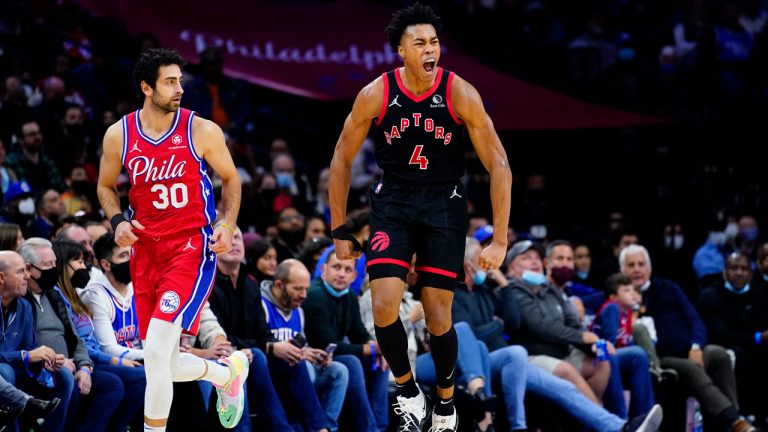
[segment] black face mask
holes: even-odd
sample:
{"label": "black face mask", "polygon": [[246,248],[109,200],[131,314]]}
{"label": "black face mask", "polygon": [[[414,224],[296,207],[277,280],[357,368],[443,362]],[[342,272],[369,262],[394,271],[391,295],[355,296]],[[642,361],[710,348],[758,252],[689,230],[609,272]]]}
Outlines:
{"label": "black face mask", "polygon": [[88,283],[90,279],[90,275],[88,269],[79,269],[74,271],[73,275],[71,276],[70,280],[74,288],[84,288]]}
{"label": "black face mask", "polygon": [[59,277],[59,270],[55,267],[48,269],[43,270],[33,265],[36,268],[41,272],[41,276],[37,279],[33,278],[35,280],[42,291],[45,292],[53,288],[57,284]]}
{"label": "black face mask", "polygon": [[130,260],[120,263],[114,263],[110,262],[111,267],[111,271],[115,279],[120,283],[127,284],[131,282],[130,265]]}

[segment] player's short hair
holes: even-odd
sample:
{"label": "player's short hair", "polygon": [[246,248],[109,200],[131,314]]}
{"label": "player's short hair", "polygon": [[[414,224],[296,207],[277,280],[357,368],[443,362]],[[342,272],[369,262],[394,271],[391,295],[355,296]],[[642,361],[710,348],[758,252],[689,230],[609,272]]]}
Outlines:
{"label": "player's short hair", "polygon": [[420,24],[431,24],[439,35],[441,28],[441,20],[431,7],[422,5],[418,2],[409,7],[401,9],[394,13],[392,19],[386,28],[385,33],[392,49],[396,51],[399,45],[402,36],[408,26]]}
{"label": "player's short hair", "polygon": [[180,54],[174,50],[163,48],[155,48],[144,51],[139,58],[134,67],[132,76],[139,95],[143,97],[141,90],[141,82],[144,81],[154,90],[159,72],[159,68],[162,66],[176,65],[182,68],[186,65],[186,62]]}

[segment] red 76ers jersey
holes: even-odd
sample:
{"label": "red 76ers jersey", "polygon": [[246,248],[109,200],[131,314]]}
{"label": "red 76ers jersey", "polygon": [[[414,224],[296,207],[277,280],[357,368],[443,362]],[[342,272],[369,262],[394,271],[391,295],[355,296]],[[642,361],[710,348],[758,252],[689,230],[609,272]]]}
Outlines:
{"label": "red 76ers jersey", "polygon": [[138,235],[163,236],[188,229],[198,228],[208,225],[215,219],[215,205],[212,185],[207,173],[206,163],[195,151],[192,141],[192,123],[195,112],[181,108],[176,112],[172,125],[164,135],[155,141],[142,133],[138,110],[122,117],[123,135],[123,144],[122,162],[127,171],[132,186],[129,195],[129,213],[131,218],[139,221],[146,229],[142,231],[135,231]]}

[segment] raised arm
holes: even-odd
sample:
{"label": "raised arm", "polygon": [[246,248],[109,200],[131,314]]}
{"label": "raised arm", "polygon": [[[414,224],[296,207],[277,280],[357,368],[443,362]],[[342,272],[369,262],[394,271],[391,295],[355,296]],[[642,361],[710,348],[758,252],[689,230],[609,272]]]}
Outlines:
{"label": "raised arm", "polygon": [[211,250],[216,253],[225,253],[230,250],[239,212],[241,197],[241,180],[225,142],[223,133],[219,126],[208,120],[196,117],[193,121],[192,130],[193,140],[197,154],[203,157],[206,161],[220,177],[222,181],[222,203],[223,215],[219,218],[225,222],[214,229],[211,244]]}
{"label": "raised arm", "polygon": [[484,269],[497,269],[501,266],[506,252],[508,224],[510,215],[512,176],[506,153],[494,128],[493,123],[484,108],[481,97],[475,88],[456,75],[452,82],[451,93],[452,103],[459,118],[464,121],[477,154],[490,176],[490,187],[494,230],[492,243],[482,251],[478,264]]}
{"label": "raised arm", "polygon": [[[340,136],[337,142],[330,168],[329,192],[331,213],[331,226],[334,230],[344,225],[346,221],[347,200],[351,178],[351,169],[352,163],[369,131],[372,120],[378,115],[382,104],[383,92],[382,78],[379,77],[360,91],[353,105],[352,110],[346,119]],[[359,258],[361,251],[353,251],[353,245],[352,241],[335,238],[335,253],[339,259]]]}

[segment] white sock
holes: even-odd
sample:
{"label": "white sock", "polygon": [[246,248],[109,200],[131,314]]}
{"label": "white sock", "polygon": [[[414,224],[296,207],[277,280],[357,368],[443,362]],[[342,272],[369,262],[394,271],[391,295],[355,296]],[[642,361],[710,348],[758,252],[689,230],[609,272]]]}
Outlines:
{"label": "white sock", "polygon": [[144,431],[147,432],[165,432],[166,430],[166,426],[158,427],[154,427],[150,426],[145,423],[144,426]]}

